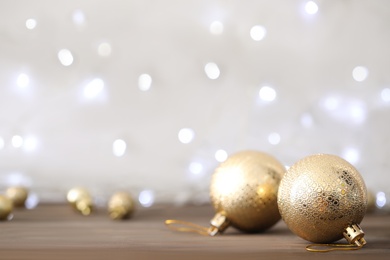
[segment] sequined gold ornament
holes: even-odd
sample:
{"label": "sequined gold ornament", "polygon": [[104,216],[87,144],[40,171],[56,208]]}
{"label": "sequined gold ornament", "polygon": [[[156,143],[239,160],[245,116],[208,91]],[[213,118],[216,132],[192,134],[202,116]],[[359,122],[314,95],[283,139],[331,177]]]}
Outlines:
{"label": "sequined gold ornament", "polygon": [[280,162],[270,155],[259,151],[243,151],[232,155],[225,161],[219,165],[212,176],[210,188],[210,194],[211,200],[216,212],[215,216],[211,221],[211,226],[209,230],[210,236],[224,231],[230,225],[244,232],[259,232],[268,229],[280,220],[280,216],[277,205],[277,194],[280,181],[285,171],[285,167]]}
{"label": "sequined gold ornament", "polygon": [[71,206],[79,212],[84,215],[90,215],[93,209],[93,201],[92,197],[89,192],[85,188],[79,187],[75,187],[68,191],[67,196],[67,200]]}
{"label": "sequined gold ornament", "polygon": [[25,205],[25,203],[28,197],[28,190],[26,187],[18,186],[13,186],[15,187],[10,187],[5,191],[6,196],[12,200],[14,207],[24,207]]}
{"label": "sequined gold ornament", "polygon": [[125,192],[118,192],[114,194],[113,194],[108,202],[108,211],[110,218],[115,219],[126,219],[130,217],[134,213],[135,209],[135,203],[133,199],[129,193]]}
{"label": "sequined gold ornament", "polygon": [[364,234],[359,225],[365,215],[367,207],[367,193],[365,184],[359,172],[349,163],[336,155],[318,154],[303,158],[290,167],[284,176],[279,186],[278,201],[278,205],[281,216],[291,231],[302,238],[315,243],[330,243],[339,240],[344,236],[350,244],[355,244],[359,246],[365,245]]}
{"label": "sequined gold ornament", "polygon": [[13,203],[11,199],[6,196],[2,195],[0,195],[0,220],[7,220],[11,213],[12,213],[13,207]]}

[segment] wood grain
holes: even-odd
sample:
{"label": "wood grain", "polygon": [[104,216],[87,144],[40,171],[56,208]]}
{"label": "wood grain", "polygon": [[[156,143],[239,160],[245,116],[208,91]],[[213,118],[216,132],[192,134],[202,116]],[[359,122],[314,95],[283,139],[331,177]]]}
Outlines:
{"label": "wood grain", "polygon": [[207,226],[214,213],[210,205],[176,207],[169,205],[162,205],[139,209],[130,220],[122,221],[114,221],[109,219],[105,209],[99,209],[89,216],[82,216],[75,212],[67,205],[59,205],[43,204],[32,210],[18,209],[14,212],[14,218],[10,221],[0,223],[0,259],[145,259],[298,259],[326,259],[331,258],[356,259],[390,259],[390,215],[371,214],[366,216],[361,225],[366,234],[367,245],[361,250],[345,252],[313,253],[305,251],[305,247],[308,243],[290,232],[285,224],[281,221],[265,233],[257,234],[248,234],[242,233],[230,227],[224,234],[216,237],[207,237],[192,233],[175,232],[167,228],[164,224],[165,219],[178,219],[188,221]]}

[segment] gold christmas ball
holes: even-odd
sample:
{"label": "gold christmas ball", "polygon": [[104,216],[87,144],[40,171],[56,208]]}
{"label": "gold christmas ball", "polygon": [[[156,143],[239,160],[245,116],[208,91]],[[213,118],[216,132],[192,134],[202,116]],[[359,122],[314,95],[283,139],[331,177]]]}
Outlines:
{"label": "gold christmas ball", "polygon": [[2,195],[0,195],[0,220],[7,220],[9,216],[12,212],[13,208],[13,203],[11,199],[6,196]]}
{"label": "gold christmas ball", "polygon": [[5,195],[12,200],[14,207],[24,207],[25,205],[25,203],[28,197],[28,189],[24,187],[20,186],[16,186],[14,187],[10,187],[6,190]]}
{"label": "gold christmas ball", "polygon": [[84,188],[80,187],[76,187],[71,189],[70,189],[67,194],[67,200],[72,207],[79,212],[84,215],[88,215],[92,212],[93,208],[93,201],[92,197],[89,192]]}
{"label": "gold christmas ball", "polygon": [[280,181],[285,171],[285,167],[280,162],[270,155],[257,151],[242,151],[232,155],[225,161],[219,165],[212,176],[210,188],[210,194],[211,200],[217,214],[211,222],[221,233],[229,225],[245,232],[259,232],[269,228],[280,220],[280,216],[277,205],[277,194]]}
{"label": "gold christmas ball", "polygon": [[114,194],[113,194],[109,200],[108,203],[108,211],[110,218],[115,219],[113,220],[121,219],[125,219],[130,218],[133,213],[135,210],[135,203],[133,199],[128,192],[118,192]]}
{"label": "gold christmas ball", "polygon": [[[350,243],[354,243],[356,238],[363,244],[366,242],[361,237],[365,234],[358,227],[366,212],[367,206],[367,193],[365,183],[358,171],[349,163],[336,155],[318,154],[303,158],[289,168],[280,183],[278,197],[278,205],[281,216],[291,231],[302,238],[315,243],[330,243],[339,240],[344,236]],[[357,232],[352,239],[354,241],[349,241],[348,235],[344,234],[347,228]]]}

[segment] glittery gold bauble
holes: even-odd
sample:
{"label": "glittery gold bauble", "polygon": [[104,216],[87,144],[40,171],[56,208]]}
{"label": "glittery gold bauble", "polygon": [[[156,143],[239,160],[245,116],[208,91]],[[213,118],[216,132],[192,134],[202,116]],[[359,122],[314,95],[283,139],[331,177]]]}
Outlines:
{"label": "glittery gold bauble", "polygon": [[211,222],[212,226],[216,226],[216,232],[221,232],[231,225],[242,231],[249,232],[257,232],[265,230],[269,228],[280,220],[280,216],[277,205],[277,192],[280,181],[285,171],[285,167],[272,156],[262,152],[256,151],[242,151],[231,156],[216,169],[212,176],[210,188],[210,192],[211,200],[217,214]]}
{"label": "glittery gold bauble", "polygon": [[12,212],[13,208],[13,203],[11,199],[6,196],[2,195],[0,195],[0,220],[7,220],[9,216]]}
{"label": "glittery gold bauble", "polygon": [[126,219],[130,217],[132,217],[131,216],[135,210],[135,203],[132,197],[126,192],[118,192],[114,194],[113,194],[108,202],[108,210],[110,218],[115,219]]}
{"label": "glittery gold bauble", "polygon": [[79,212],[84,215],[88,215],[92,212],[93,208],[93,201],[92,197],[89,192],[85,188],[79,187],[75,187],[68,191],[67,196],[67,200],[71,206]]}
{"label": "glittery gold bauble", "polygon": [[[358,225],[362,220],[366,212],[367,206],[367,193],[365,184],[359,172],[349,163],[336,155],[318,154],[303,158],[290,167],[284,176],[279,186],[278,201],[279,210],[282,218],[292,232],[304,239],[316,243],[330,243],[339,240],[344,236],[350,243],[355,243],[360,245],[359,242],[366,243],[362,238],[364,234]],[[349,229],[355,234],[349,234]]]}
{"label": "glittery gold bauble", "polygon": [[20,186],[16,186],[14,187],[9,187],[6,191],[6,196],[12,200],[14,207],[24,207],[25,205],[25,203],[28,197],[28,189],[24,187]]}

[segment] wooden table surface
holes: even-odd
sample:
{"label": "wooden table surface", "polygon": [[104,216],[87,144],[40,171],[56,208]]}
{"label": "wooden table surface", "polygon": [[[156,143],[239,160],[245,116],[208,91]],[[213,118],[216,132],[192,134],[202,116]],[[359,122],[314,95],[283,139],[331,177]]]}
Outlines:
{"label": "wooden table surface", "polygon": [[258,234],[244,234],[231,227],[227,229],[224,234],[214,237],[203,236],[193,233],[176,232],[169,229],[163,224],[166,219],[177,219],[189,221],[202,225],[207,226],[214,212],[210,205],[176,207],[168,205],[155,206],[148,208],[137,209],[132,219],[124,221],[114,221],[109,219],[104,209],[99,209],[90,216],[82,216],[72,210],[68,205],[43,204],[32,210],[20,209],[14,210],[14,218],[10,221],[0,222],[0,259],[10,260],[19,259],[165,259],[330,259],[390,259],[390,215],[367,214],[361,225],[366,234],[367,245],[362,250],[322,253],[316,253],[308,252],[304,249],[308,242],[292,234],[282,221],[264,233]]}

